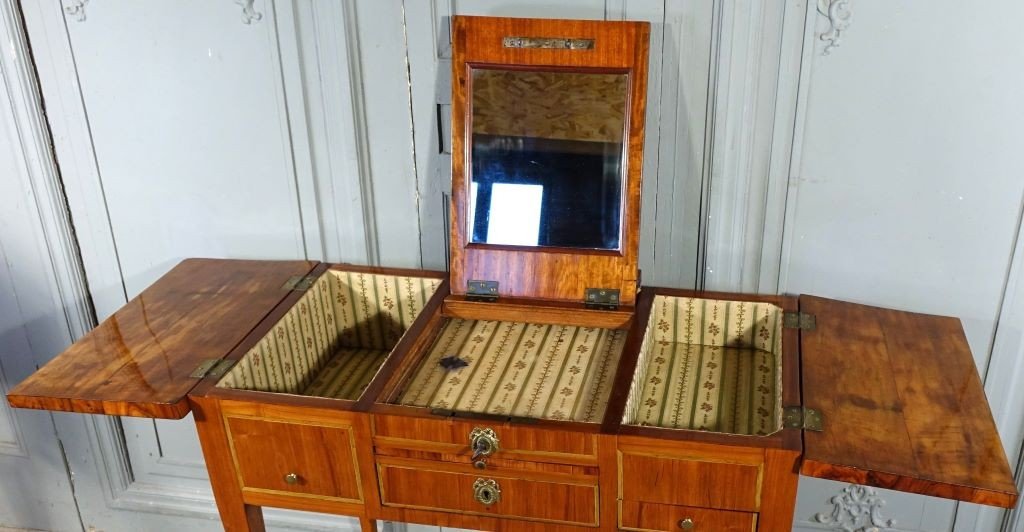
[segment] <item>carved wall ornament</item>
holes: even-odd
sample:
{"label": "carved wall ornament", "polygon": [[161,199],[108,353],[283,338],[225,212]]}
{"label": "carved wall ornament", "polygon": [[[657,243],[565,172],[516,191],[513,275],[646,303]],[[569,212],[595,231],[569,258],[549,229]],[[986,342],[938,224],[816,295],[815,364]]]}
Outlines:
{"label": "carved wall ornament", "polygon": [[70,17],[79,22],[86,21],[86,14],[85,7],[88,3],[89,0],[70,0],[64,7],[64,12]]}
{"label": "carved wall ornament", "polygon": [[891,529],[895,524],[895,520],[884,518],[881,514],[881,509],[887,503],[877,494],[873,488],[856,485],[850,485],[843,488],[840,493],[829,499],[834,509],[829,513],[824,512],[816,514],[813,518],[812,522],[830,525],[833,530],[845,532],[883,532]]}
{"label": "carved wall ornament", "polygon": [[235,0],[235,3],[242,7],[242,22],[248,25],[254,22],[258,22],[262,19],[263,15],[254,8],[254,0]]}
{"label": "carved wall ornament", "polygon": [[818,0],[817,7],[819,13],[827,18],[829,23],[829,30],[819,35],[819,39],[827,43],[823,51],[823,55],[829,55],[832,49],[840,46],[842,33],[846,31],[852,22],[851,0]]}

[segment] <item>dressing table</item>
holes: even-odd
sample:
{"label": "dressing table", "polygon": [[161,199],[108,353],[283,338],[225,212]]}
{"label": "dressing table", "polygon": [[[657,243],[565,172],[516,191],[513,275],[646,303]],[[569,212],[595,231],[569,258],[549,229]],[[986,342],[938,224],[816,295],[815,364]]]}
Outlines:
{"label": "dressing table", "polygon": [[262,506],[357,516],[365,531],[386,520],[490,530],[677,530],[782,532],[792,528],[798,474],[1012,508],[1018,496],[960,321],[807,296],[699,292],[639,285],[638,240],[649,29],[647,23],[453,17],[453,151],[449,273],[299,261],[186,260],[6,395],[13,407],[170,419],[193,415],[225,530],[263,530]]}

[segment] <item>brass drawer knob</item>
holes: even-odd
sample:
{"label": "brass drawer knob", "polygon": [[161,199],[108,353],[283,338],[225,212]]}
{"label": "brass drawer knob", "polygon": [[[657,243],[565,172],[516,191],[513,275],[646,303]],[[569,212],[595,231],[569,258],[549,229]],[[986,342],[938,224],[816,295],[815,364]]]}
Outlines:
{"label": "brass drawer knob", "polygon": [[496,481],[492,479],[488,479],[478,478],[474,483],[473,487],[475,500],[486,506],[492,505],[500,501],[501,495],[501,490]]}
{"label": "brass drawer knob", "polygon": [[493,429],[476,427],[470,432],[470,447],[473,452],[473,459],[474,461],[482,457],[490,456],[499,450],[499,440],[497,435]]}
{"label": "brass drawer knob", "polygon": [[299,479],[299,476],[295,473],[290,473],[284,476],[284,478],[285,482],[290,485],[294,485],[298,483]]}
{"label": "brass drawer knob", "polygon": [[680,529],[687,530],[693,530],[695,527],[694,521],[688,517],[679,521],[678,525]]}

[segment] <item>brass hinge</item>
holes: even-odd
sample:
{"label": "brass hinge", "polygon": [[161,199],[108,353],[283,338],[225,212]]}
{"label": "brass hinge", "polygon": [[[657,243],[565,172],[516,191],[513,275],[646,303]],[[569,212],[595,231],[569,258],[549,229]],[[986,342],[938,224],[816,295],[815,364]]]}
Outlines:
{"label": "brass hinge", "polygon": [[281,289],[303,291],[308,290],[315,282],[318,276],[312,275],[305,275],[303,276],[293,276],[288,279],[282,287]]}
{"label": "brass hinge", "polygon": [[222,376],[234,365],[235,361],[224,359],[207,359],[200,363],[189,376],[193,378],[218,377]]}
{"label": "brass hinge", "polygon": [[496,281],[482,280],[469,280],[467,283],[467,292],[466,299],[473,301],[495,302],[498,298],[498,291],[499,283]]}
{"label": "brass hinge", "polygon": [[620,298],[620,289],[592,288],[585,288],[585,294],[584,301],[586,308],[602,310],[614,310],[618,309]]}
{"label": "brass hinge", "polygon": [[786,428],[792,428],[819,432],[823,431],[822,425],[823,421],[822,414],[816,410],[800,406],[783,407],[783,426]]}
{"label": "brass hinge", "polygon": [[816,315],[800,312],[784,312],[783,317],[783,328],[806,330],[810,331],[816,328]]}

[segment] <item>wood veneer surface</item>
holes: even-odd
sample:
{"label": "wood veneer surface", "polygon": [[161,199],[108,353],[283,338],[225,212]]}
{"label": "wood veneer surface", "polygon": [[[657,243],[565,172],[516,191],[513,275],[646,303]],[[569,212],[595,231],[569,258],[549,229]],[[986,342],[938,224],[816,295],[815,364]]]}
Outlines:
{"label": "wood veneer surface", "polygon": [[46,365],[9,392],[8,400],[15,407],[115,415],[177,419],[185,416],[190,410],[186,395],[199,381],[189,376],[203,360],[224,358],[290,291],[282,287],[290,277],[306,275],[317,263],[306,261],[263,261],[208,259],[187,259]]}
{"label": "wood veneer surface", "polygon": [[[620,304],[633,305],[638,287],[639,215],[650,25],[645,22],[622,22],[456,16],[452,22],[453,43],[452,156],[451,290],[454,295],[465,295],[468,280],[498,280],[500,296],[582,302],[587,287],[620,289]],[[621,72],[629,72],[629,101],[627,112],[622,219],[620,250],[603,250],[485,245],[470,244],[467,232],[471,175],[471,65],[486,65],[490,68],[526,69],[534,68]],[[507,36],[585,38],[594,39],[593,49],[577,50],[503,47],[502,38]]]}
{"label": "wood veneer surface", "polygon": [[962,327],[958,319],[898,311],[801,295],[800,311],[816,315],[816,330],[801,331],[804,405],[824,414],[823,432],[804,431],[805,451],[801,473],[811,476],[1011,508],[1017,500],[1017,491]]}

